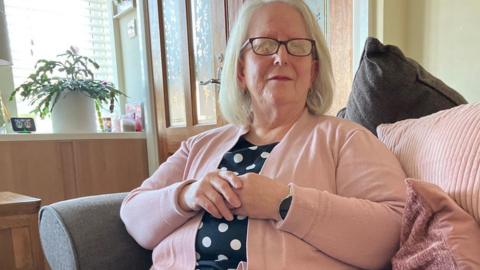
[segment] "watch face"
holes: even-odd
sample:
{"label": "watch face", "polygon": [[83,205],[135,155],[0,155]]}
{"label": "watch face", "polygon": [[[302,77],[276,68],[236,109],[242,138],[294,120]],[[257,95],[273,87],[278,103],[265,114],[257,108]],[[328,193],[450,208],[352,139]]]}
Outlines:
{"label": "watch face", "polygon": [[11,119],[12,127],[15,132],[24,132],[28,133],[31,132],[36,131],[35,123],[33,118],[22,118],[12,117]]}
{"label": "watch face", "polygon": [[288,196],[288,197],[282,200],[279,207],[279,213],[282,219],[286,219],[285,218],[290,208],[290,206],[292,202],[292,196]]}

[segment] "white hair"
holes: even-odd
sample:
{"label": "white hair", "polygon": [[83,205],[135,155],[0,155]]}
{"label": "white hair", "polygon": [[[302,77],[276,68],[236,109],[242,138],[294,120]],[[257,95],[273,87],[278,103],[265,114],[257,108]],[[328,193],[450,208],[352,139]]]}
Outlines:
{"label": "white hair", "polygon": [[219,97],[220,108],[224,119],[230,123],[243,126],[249,126],[252,120],[251,109],[251,99],[250,94],[239,86],[238,77],[238,62],[241,55],[241,48],[247,38],[247,33],[250,21],[255,11],[260,8],[268,4],[279,2],[288,4],[297,10],[302,16],[311,39],[315,40],[315,54],[318,59],[318,74],[309,91],[306,104],[311,114],[320,115],[324,113],[328,110],[332,103],[334,82],[330,55],[322,32],[317,22],[315,17],[307,5],[301,0],[248,0],[240,11],[239,16],[232,30],[227,45],[221,77],[221,83]]}

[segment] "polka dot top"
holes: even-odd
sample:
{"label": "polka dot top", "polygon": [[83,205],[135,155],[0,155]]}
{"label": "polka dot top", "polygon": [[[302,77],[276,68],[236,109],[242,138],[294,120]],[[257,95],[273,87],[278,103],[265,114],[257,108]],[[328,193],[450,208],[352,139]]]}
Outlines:
{"label": "polka dot top", "polygon": [[[247,234],[248,218],[244,216],[235,216],[231,222],[225,219],[218,219],[206,212],[203,217],[198,229],[195,244],[197,264],[195,269],[204,270],[225,270],[236,269],[238,265],[241,261],[246,261],[246,238]],[[242,136],[233,148],[225,154],[219,166],[220,170],[228,170],[240,175],[250,172],[259,173],[265,161],[277,143],[259,146],[251,144]]]}

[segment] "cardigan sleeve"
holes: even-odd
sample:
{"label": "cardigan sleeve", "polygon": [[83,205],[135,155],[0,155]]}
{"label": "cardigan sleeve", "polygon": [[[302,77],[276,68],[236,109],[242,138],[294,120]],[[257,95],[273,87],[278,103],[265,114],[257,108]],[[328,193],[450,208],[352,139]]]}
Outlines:
{"label": "cardigan sleeve", "polygon": [[122,220],[131,236],[136,240],[138,244],[147,249],[152,249],[167,236],[196,214],[196,212],[187,212],[181,209],[178,203],[178,196],[181,189],[186,185],[195,180],[182,180],[187,163],[187,159],[189,154],[189,141],[182,142],[180,148],[171,156],[155,171],[153,175],[144,181],[141,186],[131,191],[126,197],[121,205],[120,214]]}
{"label": "cardigan sleeve", "polygon": [[293,201],[285,220],[276,223],[279,229],[293,234],[315,247],[322,252],[341,261],[359,268],[368,269],[381,269],[387,264],[398,248],[401,220],[405,198],[404,173],[396,157],[379,141],[374,136],[363,130],[356,130],[348,137],[338,153],[336,168],[336,194],[309,187],[303,187],[292,184]]}

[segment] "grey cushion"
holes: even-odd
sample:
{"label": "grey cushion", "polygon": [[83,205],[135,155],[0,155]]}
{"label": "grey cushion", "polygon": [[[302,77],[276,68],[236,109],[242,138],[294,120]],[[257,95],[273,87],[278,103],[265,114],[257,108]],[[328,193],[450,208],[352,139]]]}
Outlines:
{"label": "grey cushion", "polygon": [[46,257],[52,269],[100,269],[104,270],[135,269],[148,269],[151,265],[151,251],[141,248],[131,237],[127,232],[119,216],[120,205],[126,193],[93,196],[64,201],[45,206],[40,210],[39,225],[41,242]]}
{"label": "grey cushion", "polygon": [[391,123],[410,118],[417,118],[459,105],[467,102],[461,95],[428,72],[415,61],[404,56],[399,48],[391,45],[384,45],[378,40],[374,38],[368,38],[366,42],[362,57],[353,82],[353,87],[346,106],[336,116],[357,122],[376,134],[376,127],[383,123]]}

